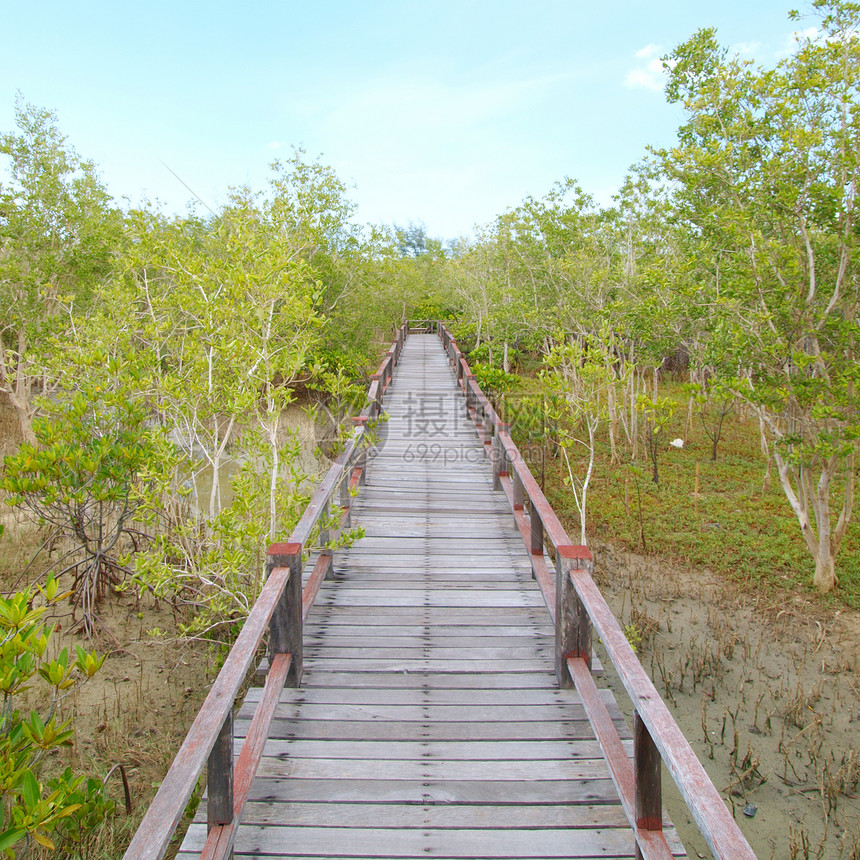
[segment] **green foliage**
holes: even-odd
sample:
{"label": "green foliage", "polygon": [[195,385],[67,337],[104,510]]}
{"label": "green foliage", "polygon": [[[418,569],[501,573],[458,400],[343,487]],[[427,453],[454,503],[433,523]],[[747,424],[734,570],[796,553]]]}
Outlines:
{"label": "green foliage", "polygon": [[[249,430],[249,436],[241,442],[250,457],[231,478],[232,501],[205,523],[183,507],[163,503],[172,491],[169,481],[151,496],[141,514],[152,524],[155,535],[151,545],[143,551],[125,557],[122,562],[132,570],[127,585],[172,602],[181,619],[181,630],[184,635],[229,644],[238,632],[262,586],[265,574],[265,546],[273,539],[269,533],[269,477],[271,451],[262,433]],[[277,451],[281,461],[292,465],[290,471],[275,484],[276,514],[287,532],[297,520],[309,498],[304,474],[294,466],[300,443],[293,437]]]}
{"label": "green foliage", "polygon": [[[834,563],[853,508],[854,465],[860,434],[860,415],[856,395],[858,358],[856,265],[860,134],[860,6],[841,0],[822,0],[813,4],[821,28],[799,40],[796,51],[771,69],[758,68],[718,47],[713,30],[702,30],[672,52],[667,90],[670,101],[681,103],[687,115],[676,146],[660,154],[666,176],[676,184],[676,211],[697,241],[691,252],[704,276],[703,297],[710,312],[703,322],[708,363],[756,410],[771,441],[782,487],[815,562],[815,581],[823,591],[835,587]],[[848,474],[836,524],[831,521],[832,487],[838,473]]]}
{"label": "green foliage", "polygon": [[517,375],[507,373],[501,369],[478,361],[470,366],[475,375],[477,384],[492,401],[496,401],[500,396],[509,391],[517,384]]}
{"label": "green foliage", "polygon": [[696,412],[700,420],[703,430],[712,442],[711,459],[716,462],[723,425],[727,416],[735,410],[738,398],[732,386],[726,382],[718,379],[709,381],[705,384],[691,383],[684,386],[683,390],[686,395],[692,398],[696,406]]}
{"label": "green foliage", "polygon": [[[0,716],[0,852],[11,858],[18,856],[23,841],[31,839],[51,851],[61,844],[84,842],[89,834],[113,809],[113,803],[104,797],[102,782],[77,775],[69,768],[43,783],[39,779],[46,754],[73,743],[74,729],[70,721],[58,722],[57,710],[61,700],[94,675],[105,658],[78,646],[76,657],[71,659],[67,648],[52,658],[51,640],[54,628],[45,624],[42,619],[48,607],[67,595],[60,594],[56,579],[50,577],[39,591],[40,605],[36,605],[36,594],[28,589],[0,599],[0,693],[2,697]],[[21,695],[36,686],[50,694],[50,702],[45,711],[20,711]]]}
{"label": "green foliage", "polygon": [[642,638],[641,632],[636,625],[631,623],[624,626],[623,632],[634,653],[640,653]]}
{"label": "green foliage", "polygon": [[645,422],[644,432],[646,445],[652,465],[652,480],[655,485],[659,483],[658,463],[659,453],[668,443],[666,431],[667,425],[677,409],[678,403],[674,399],[666,397],[654,397],[647,395],[640,395],[636,403],[636,408],[644,418]]}
{"label": "green foliage", "polygon": [[110,200],[100,182],[93,164],[80,158],[66,143],[52,112],[27,103],[19,96],[16,106],[17,133],[0,133],[0,155],[8,159],[7,182],[0,184],[0,388],[16,411],[25,440],[34,442],[31,425],[34,409],[30,396],[38,381],[43,386],[56,381],[44,375],[43,361],[49,356],[52,338],[68,331],[71,312],[88,309],[97,299],[97,288],[111,274],[114,254],[120,240],[120,215],[109,206]]}
{"label": "green foliage", "polygon": [[[618,381],[614,368],[614,356],[610,350],[611,341],[605,329],[600,335],[589,339],[563,341],[555,344],[546,358],[541,379],[549,396],[550,416],[556,431],[567,472],[564,484],[570,488],[580,515],[580,544],[586,544],[586,515],[588,490],[594,467],[597,430],[608,414],[608,403]],[[584,467],[580,470],[578,462],[582,449],[586,454]]]}
{"label": "green foliage", "polygon": [[[711,442],[699,421],[692,423],[684,449],[668,447],[660,453],[660,484],[652,482],[650,462],[612,464],[605,430],[597,437],[597,455],[589,501],[589,538],[610,541],[615,545],[676,560],[679,564],[699,566],[718,573],[780,606],[787,600],[819,602],[805,564],[808,551],[778,482],[765,480],[765,461],[761,455],[758,421],[738,409],[725,418],[718,461],[710,460]],[[838,591],[824,599],[824,605],[860,608],[860,524],[855,520],[850,523],[843,550],[844,555]],[[568,487],[563,484],[564,466],[559,460],[547,459],[546,495],[568,529],[574,530],[580,516]],[[683,433],[684,411],[677,411],[662,432],[668,440]],[[663,392],[673,399],[679,399],[682,388],[667,384]]]}
{"label": "green foliage", "polygon": [[118,559],[120,538],[128,533],[147,486],[170,460],[163,434],[149,427],[150,414],[144,393],[143,365],[134,353],[118,356],[97,348],[79,359],[76,387],[43,404],[43,415],[33,425],[38,444],[24,443],[16,454],[6,457],[0,487],[9,494],[8,503],[24,508],[36,521],[52,525],[56,533],[73,541],[72,561],[61,571],[72,573],[71,601],[82,609],[82,625],[90,635],[97,620],[96,605],[110,587],[119,584],[125,571]]}

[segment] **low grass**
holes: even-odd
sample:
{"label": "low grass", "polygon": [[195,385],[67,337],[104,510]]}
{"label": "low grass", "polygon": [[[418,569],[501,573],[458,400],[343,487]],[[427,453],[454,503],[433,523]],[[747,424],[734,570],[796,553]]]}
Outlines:
{"label": "low grass", "polygon": [[[639,458],[631,464],[629,450],[621,452],[628,461],[614,466],[610,461],[606,425],[602,427],[587,505],[587,533],[593,538],[614,542],[630,549],[705,567],[778,600],[801,593],[825,606],[860,608],[860,522],[857,517],[851,523],[837,559],[838,589],[822,598],[812,586],[814,564],[801,535],[799,525],[782,489],[774,466],[767,486],[765,480],[767,463],[760,449],[758,419],[737,411],[726,417],[716,462],[711,460],[711,441],[694,415],[681,450],[668,445],[671,439],[685,437],[686,401],[679,385],[665,384],[660,396],[672,396],[681,404],[661,442],[658,460],[660,483],[654,485],[644,444],[639,446]],[[564,466],[546,444],[544,462],[533,467],[534,475],[545,482],[544,492],[572,536],[579,533],[579,516],[570,490],[564,484]],[[840,484],[836,483],[831,500],[834,524],[841,506]],[[521,394],[535,392],[536,382],[526,379]],[[584,474],[586,461],[579,461],[580,474]]]}

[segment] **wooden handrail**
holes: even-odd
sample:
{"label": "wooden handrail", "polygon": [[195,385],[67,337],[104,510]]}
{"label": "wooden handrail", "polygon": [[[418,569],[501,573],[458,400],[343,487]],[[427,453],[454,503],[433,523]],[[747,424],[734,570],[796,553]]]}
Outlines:
{"label": "wooden handrail", "polygon": [[[269,575],[185,739],[125,853],[124,860],[162,860],[203,770],[209,764],[210,776],[209,793],[218,795],[210,804],[210,831],[202,856],[212,860],[222,860],[230,855],[241,813],[256,771],[281,688],[298,684],[301,677],[301,626],[334,559],[324,547],[305,587],[301,587],[301,557],[313,530],[333,501],[342,506],[341,529],[350,519],[351,492],[363,479],[369,440],[367,423],[381,414],[382,400],[409,330],[405,322],[369,386],[366,404],[355,422],[354,434],[329,469],[285,544],[272,544],[267,551]],[[234,768],[221,766],[226,760],[232,764],[232,716],[234,704],[268,629],[269,633],[269,667],[262,698]],[[213,771],[224,777],[220,783],[211,779]]]}
{"label": "wooden handrail", "polygon": [[[436,328],[465,395],[468,416],[476,422],[479,437],[483,437],[493,463],[494,487],[504,490],[531,557],[532,568],[556,627],[556,670],[560,687],[575,685],[581,696],[586,712],[610,769],[624,809],[636,837],[638,855],[647,858],[671,858],[669,847],[662,833],[659,811],[661,807],[659,776],[660,757],[666,765],[714,857],[735,860],[755,860],[754,853],[635,654],[592,577],[593,559],[588,547],[572,545],[563,526],[530,471],[509,432],[477,384],[465,358],[447,327],[441,321]],[[591,672],[591,629],[593,625],[634,707],[634,763],[630,761],[595,686]],[[551,574],[543,552],[544,539],[552,546],[556,561],[555,578]],[[530,514],[523,509],[527,500]]]}

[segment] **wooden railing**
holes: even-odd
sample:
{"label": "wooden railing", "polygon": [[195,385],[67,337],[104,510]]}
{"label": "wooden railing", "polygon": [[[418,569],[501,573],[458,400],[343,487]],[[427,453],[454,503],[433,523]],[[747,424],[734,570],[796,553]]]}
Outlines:
{"label": "wooden railing", "polygon": [[[341,507],[340,528],[348,524],[353,489],[364,480],[369,433],[368,423],[380,415],[382,401],[409,329],[405,322],[371,380],[364,409],[355,419],[355,432],[330,468],[286,542],[270,545],[267,557],[267,580],[224,664],[124,856],[125,860],[161,860],[203,771],[207,769],[207,807],[208,837],[201,856],[210,860],[230,857],[239,821],[257,769],[282,687],[299,685],[302,674],[302,625],[323,581],[332,572],[333,558],[326,526],[333,504]],[[257,656],[260,644],[267,630],[269,667],[262,696],[234,767],[233,744],[233,708],[241,687]],[[306,584],[302,589],[302,561],[311,533],[319,523],[322,549]]]}
{"label": "wooden railing", "polygon": [[[671,858],[671,852],[662,830],[661,759],[666,766],[715,858],[754,860],[755,855],[642,666],[592,578],[593,558],[587,547],[573,545],[511,437],[509,425],[503,423],[477,383],[461,350],[445,324],[435,326],[465,395],[466,408],[493,464],[493,487],[504,491],[529,552],[534,576],[542,590],[555,626],[555,668],[560,687],[577,689],[608,766],[637,843],[638,858]],[[599,693],[591,672],[592,629],[596,632],[634,707],[634,753],[632,764]],[[544,557],[545,544],[556,558],[554,573]]]}

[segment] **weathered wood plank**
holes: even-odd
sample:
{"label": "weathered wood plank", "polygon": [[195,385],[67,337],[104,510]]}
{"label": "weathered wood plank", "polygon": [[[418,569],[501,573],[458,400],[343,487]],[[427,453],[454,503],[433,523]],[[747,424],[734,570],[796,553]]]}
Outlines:
{"label": "weathered wood plank", "polygon": [[[292,857],[308,856],[362,857],[445,856],[455,858],[473,858],[490,856],[502,858],[568,857],[587,858],[627,858],[633,856],[633,837],[629,829],[620,828],[582,829],[531,829],[496,831],[460,829],[435,829],[394,831],[376,828],[339,828],[335,832],[328,828],[257,826],[242,827],[236,847],[237,855]],[[192,849],[205,838],[205,828],[192,824],[187,839],[188,847]]]}
{"label": "weathered wood plank", "polygon": [[[279,704],[275,712],[275,720],[285,719],[290,720],[303,719],[416,722],[441,721],[486,723],[496,720],[504,722],[527,722],[562,721],[566,718],[581,719],[586,715],[581,704],[507,706],[495,708],[476,705],[445,705],[321,704],[296,702]],[[239,717],[246,718],[253,710],[252,705],[244,706],[239,710]]]}
{"label": "weathered wood plank", "polygon": [[[526,739],[517,741],[505,740],[407,740],[396,742],[385,740],[361,740],[339,739],[317,740],[268,738],[262,755],[280,758],[305,759],[410,761],[415,762],[456,760],[461,761],[563,761],[582,759],[603,759],[598,741],[561,739],[553,741]],[[627,754],[632,754],[632,742],[627,743]],[[236,750],[241,750],[241,738],[237,738]]]}
{"label": "weathered wood plank", "polygon": [[[562,722],[543,721],[538,723],[522,722],[500,722],[486,723],[478,727],[472,722],[436,722],[428,718],[424,722],[413,721],[299,720],[277,720],[273,723],[271,736],[276,738],[334,740],[388,740],[392,742],[421,740],[425,741],[444,741],[473,740],[479,730],[481,740],[547,740],[588,739],[594,736],[584,712],[581,719]],[[248,717],[240,717],[236,723],[236,736],[243,736],[249,722]],[[626,724],[620,719],[615,723],[621,734],[626,734]]]}
{"label": "weathered wood plank", "polygon": [[[566,717],[572,709],[582,704],[578,694],[553,688],[531,689],[466,689],[430,688],[420,684],[410,689],[339,688],[307,686],[297,690],[289,688],[281,691],[279,704],[332,704],[429,705],[479,706],[483,709],[495,708],[504,716],[504,709],[512,705],[527,706],[561,706],[557,713]],[[262,688],[252,688],[247,693],[245,703],[255,705],[262,698]]]}
{"label": "weathered wood plank", "polygon": [[527,805],[518,803],[514,810],[510,805],[470,804],[408,804],[297,802],[271,803],[260,802],[247,805],[242,821],[249,824],[266,824],[272,821],[287,822],[292,826],[364,827],[370,822],[377,828],[419,829],[428,827],[445,828],[513,829],[559,827],[575,828],[588,827],[625,827],[627,822],[623,812],[618,805],[601,804]]}
{"label": "weathered wood plank", "polygon": [[607,803],[617,806],[617,799],[612,781],[608,778],[569,780],[533,780],[500,782],[475,780],[467,781],[423,779],[415,780],[374,780],[363,778],[348,780],[289,780],[278,778],[255,781],[249,800],[271,802],[279,801],[376,802],[413,804],[418,803],[446,805],[450,803],[487,804],[545,804]]}
{"label": "weathered wood plank", "polygon": [[325,668],[319,668],[305,671],[302,689],[312,689],[322,687],[335,687],[339,689],[388,689],[392,688],[409,689],[474,689],[479,690],[544,689],[553,683],[553,675],[547,671],[523,673],[467,673],[449,674],[443,677],[433,672],[344,672],[332,671]]}

